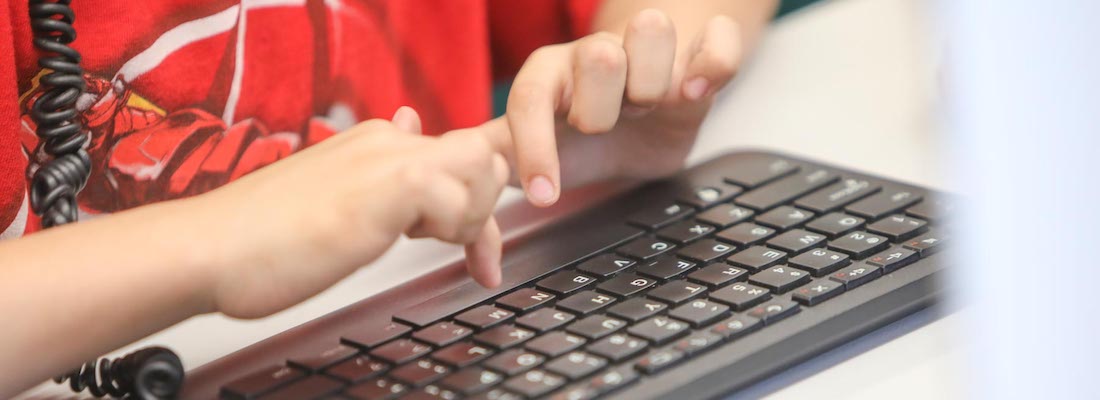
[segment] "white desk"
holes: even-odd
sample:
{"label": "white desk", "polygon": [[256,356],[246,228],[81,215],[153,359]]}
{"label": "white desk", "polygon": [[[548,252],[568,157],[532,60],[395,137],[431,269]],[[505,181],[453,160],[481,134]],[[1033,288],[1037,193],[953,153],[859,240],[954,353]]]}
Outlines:
{"label": "white desk", "polygon": [[[922,3],[918,0],[838,0],[814,6],[778,22],[732,89],[725,94],[704,127],[704,132],[691,158],[694,163],[731,149],[749,147],[773,149],[933,187],[944,187],[934,168],[937,164],[931,114],[935,72],[923,51]],[[960,382],[954,378],[961,351],[951,335],[959,317],[939,318],[929,311],[903,320],[755,386],[737,396],[747,398],[765,396],[778,399],[835,398],[960,398]],[[238,321],[215,314],[193,318],[121,351],[152,344],[167,345],[181,355],[184,365],[192,368],[414,277],[410,270],[420,274],[462,257],[460,249],[431,242],[402,240],[393,250],[369,268],[364,268],[317,297],[271,317],[252,321]],[[67,398],[63,389],[49,385],[36,390],[27,398]],[[504,205],[521,199],[514,190],[505,194]]]}

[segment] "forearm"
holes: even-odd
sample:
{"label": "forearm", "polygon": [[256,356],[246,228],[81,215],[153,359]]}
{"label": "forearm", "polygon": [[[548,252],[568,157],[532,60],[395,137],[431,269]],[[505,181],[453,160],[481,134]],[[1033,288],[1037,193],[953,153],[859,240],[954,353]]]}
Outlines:
{"label": "forearm", "polygon": [[0,394],[0,398],[6,398],[55,374],[195,315],[212,311],[209,258],[218,251],[201,247],[212,242],[210,229],[218,229],[191,211],[191,199],[147,206],[94,220],[56,228],[0,244],[0,291],[4,298],[0,305],[6,328],[0,346]]}
{"label": "forearm", "polygon": [[652,8],[664,11],[672,20],[678,31],[679,50],[685,51],[698,30],[712,17],[718,15],[727,15],[740,25],[744,55],[750,53],[759,39],[763,30],[767,26],[775,12],[778,0],[604,0],[593,24],[593,31],[606,31],[618,34],[622,34],[631,18],[643,9]]}

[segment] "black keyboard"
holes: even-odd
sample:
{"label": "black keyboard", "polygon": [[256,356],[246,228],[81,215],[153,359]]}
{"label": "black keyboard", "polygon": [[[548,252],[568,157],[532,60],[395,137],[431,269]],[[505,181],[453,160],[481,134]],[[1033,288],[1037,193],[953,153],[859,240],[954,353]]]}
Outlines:
{"label": "black keyboard", "polygon": [[484,289],[461,275],[461,265],[418,280],[299,327],[192,372],[184,397],[242,399],[475,399],[710,398],[737,390],[931,304],[942,290],[937,281],[942,266],[936,254],[946,240],[943,220],[950,206],[943,197],[920,188],[773,154],[734,153],[626,193],[509,246],[505,256],[505,282],[500,289]]}

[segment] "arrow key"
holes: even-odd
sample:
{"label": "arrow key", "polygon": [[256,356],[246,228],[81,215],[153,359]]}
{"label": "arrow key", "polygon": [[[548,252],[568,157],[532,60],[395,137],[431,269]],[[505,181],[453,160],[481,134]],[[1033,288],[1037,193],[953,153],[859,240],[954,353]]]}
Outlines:
{"label": "arrow key", "polygon": [[856,263],[840,270],[830,275],[830,279],[843,284],[847,290],[851,290],[882,275],[882,268],[871,264],[863,263]]}

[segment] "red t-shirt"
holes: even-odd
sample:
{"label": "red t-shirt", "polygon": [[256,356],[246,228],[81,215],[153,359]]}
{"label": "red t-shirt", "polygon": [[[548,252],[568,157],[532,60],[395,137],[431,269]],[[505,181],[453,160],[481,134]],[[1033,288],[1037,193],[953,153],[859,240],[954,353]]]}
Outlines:
{"label": "red t-shirt", "polygon": [[[587,31],[598,0],[446,0],[167,0],[145,1],[100,0],[73,2],[77,40],[72,45],[82,54],[88,93],[78,102],[81,120],[91,135],[92,176],[79,198],[81,217],[120,210],[155,201],[184,197],[207,191],[319,141],[363,119],[388,118],[402,104],[419,110],[427,134],[478,124],[490,116],[492,81],[512,75],[530,52],[537,47],[578,37]],[[33,47],[26,1],[15,0],[0,10],[0,240],[39,230],[38,219],[30,212],[26,188],[37,139],[26,110],[39,91],[38,51]]]}

